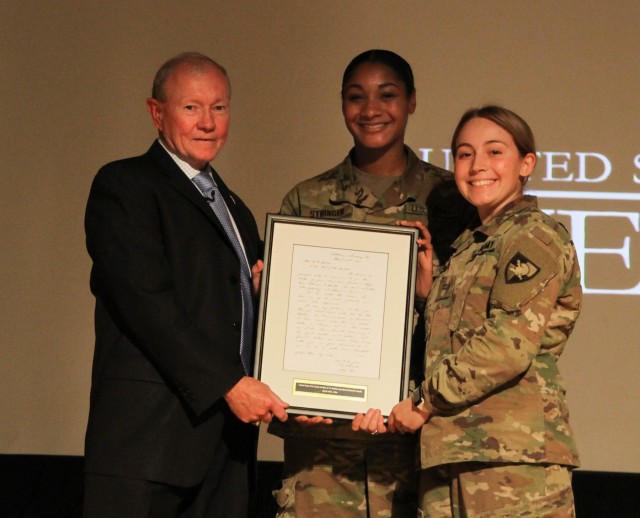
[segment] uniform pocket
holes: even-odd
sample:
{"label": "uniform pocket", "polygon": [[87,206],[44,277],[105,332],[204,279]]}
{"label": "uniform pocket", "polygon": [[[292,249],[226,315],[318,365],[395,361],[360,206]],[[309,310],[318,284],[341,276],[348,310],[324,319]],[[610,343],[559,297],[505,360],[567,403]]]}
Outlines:
{"label": "uniform pocket", "polygon": [[282,480],[282,487],[272,492],[280,511],[280,513],[286,512],[288,508],[293,507],[295,502],[295,489],[298,477],[298,474]]}
{"label": "uniform pocket", "polygon": [[463,274],[456,277],[456,282],[453,288],[451,308],[451,314],[449,322],[449,328],[451,333],[460,332],[460,330],[472,327],[477,327],[472,323],[463,321],[463,315],[465,315],[465,309],[472,290],[477,290],[479,285],[477,278],[477,273],[480,265],[477,263],[471,265]]}

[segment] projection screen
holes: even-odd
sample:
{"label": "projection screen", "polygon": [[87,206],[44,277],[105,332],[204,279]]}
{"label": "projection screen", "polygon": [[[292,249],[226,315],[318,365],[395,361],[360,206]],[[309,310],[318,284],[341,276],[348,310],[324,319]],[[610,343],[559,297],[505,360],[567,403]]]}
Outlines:
{"label": "projection screen", "polygon": [[[0,7],[1,107],[3,173],[1,178],[2,278],[0,341],[0,453],[81,455],[87,414],[93,339],[93,299],[88,288],[90,263],[84,247],[83,215],[91,179],[102,163],[145,152],[155,136],[145,105],[155,70],[167,58],[185,50],[198,50],[214,57],[228,69],[233,87],[231,135],[215,167],[251,208],[261,229],[267,213],[278,211],[282,197],[295,183],[328,169],[343,159],[352,144],[341,115],[339,94],[342,71],[351,58],[369,47],[395,50],[411,63],[416,78],[417,109],[410,119],[406,142],[426,160],[450,169],[449,139],[459,117],[469,107],[499,102],[521,114],[533,127],[540,155],[528,192],[539,196],[541,206],[571,230],[584,274],[584,310],[561,363],[584,470],[640,472],[640,375],[640,98],[640,4],[624,1],[411,1],[251,1],[127,2],[120,0],[110,2],[3,2]],[[281,443],[262,433],[259,453],[263,460],[281,460]]]}

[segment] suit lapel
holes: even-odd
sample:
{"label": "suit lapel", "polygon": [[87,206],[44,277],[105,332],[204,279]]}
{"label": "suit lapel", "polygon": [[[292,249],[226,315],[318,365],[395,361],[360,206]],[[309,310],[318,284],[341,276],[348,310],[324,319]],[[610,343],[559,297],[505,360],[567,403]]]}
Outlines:
{"label": "suit lapel", "polygon": [[[188,200],[202,211],[205,216],[214,224],[219,233],[232,249],[233,247],[223,227],[207,202],[193,183],[178,166],[157,140],[156,140],[147,153],[157,166],[158,170],[166,177],[170,185],[178,191]],[[248,258],[251,263],[257,252],[254,245],[249,241],[250,234],[247,229],[246,218],[242,213],[239,207],[240,203],[227,187],[216,171],[211,168],[213,177],[236,224]]]}
{"label": "suit lapel", "polygon": [[209,220],[213,222],[221,235],[228,241],[226,233],[205,199],[194,184],[178,166],[158,141],[155,141],[148,152],[158,169],[165,177],[170,185],[200,210]]}

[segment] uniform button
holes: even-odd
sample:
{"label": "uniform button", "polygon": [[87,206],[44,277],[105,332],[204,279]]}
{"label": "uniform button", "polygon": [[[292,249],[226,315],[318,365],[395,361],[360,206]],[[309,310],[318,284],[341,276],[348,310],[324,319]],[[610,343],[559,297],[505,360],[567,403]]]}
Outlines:
{"label": "uniform button", "polygon": [[237,331],[239,332],[241,329],[241,324],[239,322],[236,322],[232,323],[232,328]]}

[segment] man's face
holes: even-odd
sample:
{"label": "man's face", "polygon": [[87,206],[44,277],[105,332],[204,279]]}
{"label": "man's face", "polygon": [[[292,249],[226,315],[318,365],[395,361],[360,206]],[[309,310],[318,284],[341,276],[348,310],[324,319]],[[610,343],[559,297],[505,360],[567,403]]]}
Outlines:
{"label": "man's face", "polygon": [[215,158],[227,139],[230,117],[230,98],[229,83],[223,72],[214,66],[205,65],[199,71],[183,65],[173,71],[164,85],[165,101],[149,98],[147,104],[155,126],[159,131],[163,141],[169,149],[196,169],[201,170]]}

